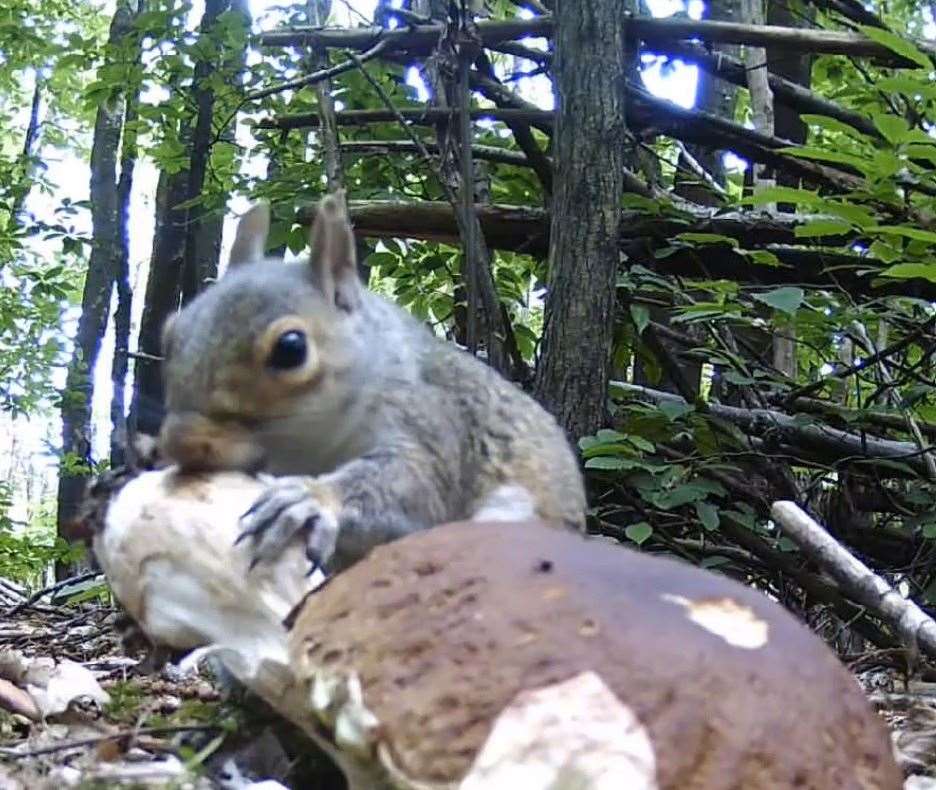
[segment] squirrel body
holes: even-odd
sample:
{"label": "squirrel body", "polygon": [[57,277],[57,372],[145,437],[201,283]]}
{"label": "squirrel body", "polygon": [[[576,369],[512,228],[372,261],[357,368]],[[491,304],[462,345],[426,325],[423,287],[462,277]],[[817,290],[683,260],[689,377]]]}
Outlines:
{"label": "squirrel body", "polygon": [[436,524],[505,512],[518,517],[535,516],[581,530],[587,506],[578,462],[560,426],[536,401],[473,356],[436,336],[402,309],[366,289],[356,275],[353,235],[339,194],[323,199],[313,226],[309,261],[286,263],[262,257],[270,220],[266,206],[257,206],[241,219],[228,271],[166,324],[164,342],[167,414],[160,439],[163,455],[187,469],[264,471],[282,476],[242,521],[257,561],[275,556],[298,531],[307,531],[309,560],[337,570],[355,561],[375,545]]}

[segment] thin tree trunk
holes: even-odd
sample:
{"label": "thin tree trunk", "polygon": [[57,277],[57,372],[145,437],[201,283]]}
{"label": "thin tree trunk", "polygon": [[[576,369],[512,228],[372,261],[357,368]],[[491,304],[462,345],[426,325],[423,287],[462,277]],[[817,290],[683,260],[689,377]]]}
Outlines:
{"label": "thin tree trunk", "polygon": [[135,167],[138,153],[136,124],[138,117],[139,86],[127,97],[124,117],[119,179],[117,186],[117,237],[116,241],[117,263],[115,275],[117,303],[114,315],[115,337],[111,376],[112,383],[110,460],[112,467],[122,466],[126,461],[128,432],[126,414],[125,393],[131,325],[132,293],[130,281],[129,226],[130,204]]}
{"label": "thin tree trunk", "polygon": [[[217,97],[208,85],[216,67],[211,61],[203,60],[196,64],[192,90],[197,111],[193,128],[185,120],[179,138],[189,142],[190,158],[188,167],[175,173],[161,172],[157,189],[153,247],[138,340],[138,350],[134,367],[134,393],[130,416],[130,434],[157,435],[163,416],[163,388],[160,362],[162,326],[181,304],[194,296],[217,273],[226,196],[216,197],[212,210],[206,211],[202,203],[187,209],[186,204],[205,192],[205,180],[214,138],[224,139],[229,130],[214,131],[214,113]],[[245,0],[211,0],[206,6],[201,26],[200,36],[210,36],[213,25],[226,8],[233,7],[249,21]],[[223,69],[235,72],[243,65],[244,52],[225,53]]]}
{"label": "thin tree trunk", "polygon": [[157,187],[154,236],[134,365],[134,392],[129,421],[129,432],[131,437],[138,433],[154,436],[158,433],[163,414],[163,386],[159,362],[161,351],[161,329],[167,317],[178,310],[181,297],[181,276],[185,250],[185,212],[174,208],[183,202],[187,193],[188,177],[187,171],[183,170],[172,174],[161,171]]}
{"label": "thin tree trunk", "polygon": [[[205,194],[205,180],[214,142],[214,120],[217,95],[210,82],[224,61],[217,56],[219,44],[211,39],[219,17],[231,7],[231,0],[207,0],[199,29],[199,42],[205,44],[202,57],[195,63],[192,90],[193,97],[197,112],[189,143],[190,149],[186,203],[186,230],[182,275],[182,304],[187,303],[203,288],[206,282],[217,275],[221,242],[220,233],[223,224],[214,216]],[[200,203],[191,204],[200,198]]]}
{"label": "thin tree trunk", "polygon": [[[60,535],[68,539],[74,535],[73,520],[82,496],[86,479],[93,467],[92,432],[93,375],[105,329],[119,258],[119,238],[117,161],[124,116],[125,96],[113,96],[99,106],[96,117],[90,162],[90,199],[92,219],[92,247],[82,295],[82,307],[61,403],[62,431],[62,456],[59,475],[57,523]],[[118,4],[110,28],[108,46],[113,49],[132,30],[133,10],[126,0]]]}
{"label": "thin tree trunk", "polygon": [[634,54],[625,37],[627,17],[616,0],[556,0],[555,73],[557,120],[554,141],[556,163],[542,357],[537,371],[536,394],[573,439],[589,434],[606,424],[610,358],[614,324],[615,287],[619,261],[620,202],[623,194],[626,159],[625,97],[622,89]]}
{"label": "thin tree trunk", "polygon": [[39,69],[34,69],[34,86],[29,119],[21,152],[22,170],[19,182],[16,186],[10,211],[10,218],[7,229],[11,230],[20,224],[20,215],[32,186],[32,177],[35,151],[40,129],[40,113],[43,83]]}

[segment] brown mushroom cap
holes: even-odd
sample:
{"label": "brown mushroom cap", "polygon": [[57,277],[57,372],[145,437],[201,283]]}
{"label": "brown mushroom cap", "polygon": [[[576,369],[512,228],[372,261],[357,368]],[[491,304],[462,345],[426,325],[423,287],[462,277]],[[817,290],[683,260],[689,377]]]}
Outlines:
{"label": "brown mushroom cap", "polygon": [[652,557],[538,523],[463,523],[440,526],[381,547],[307,599],[290,634],[290,665],[309,690],[325,675],[359,678],[364,707],[373,717],[381,753],[409,781],[444,785],[460,781],[470,770],[499,716],[523,692],[544,689],[592,671],[644,727],[656,761],[656,787],[688,789],[769,788],[901,788],[902,782],[884,725],[873,712],[854,679],[824,644],[790,614],[760,593],[717,575],[674,561]]}

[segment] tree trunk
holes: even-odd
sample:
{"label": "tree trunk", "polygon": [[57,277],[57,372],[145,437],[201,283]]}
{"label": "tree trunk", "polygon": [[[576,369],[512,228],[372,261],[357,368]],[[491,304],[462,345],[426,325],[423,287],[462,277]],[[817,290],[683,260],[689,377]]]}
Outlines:
{"label": "tree trunk", "polygon": [[117,231],[116,248],[117,256],[115,276],[117,303],[114,315],[115,336],[111,375],[112,380],[110,461],[112,467],[119,467],[126,462],[128,436],[125,397],[126,378],[128,370],[132,304],[132,291],[130,283],[129,236],[129,213],[135,166],[138,153],[136,123],[138,119],[139,86],[127,97],[124,117],[119,179],[117,186]]}
{"label": "tree trunk", "polygon": [[[92,434],[93,375],[105,329],[120,253],[117,176],[117,159],[124,117],[125,96],[116,95],[101,103],[96,116],[90,162],[90,200],[92,219],[92,247],[82,295],[82,308],[61,402],[62,432],[62,456],[59,475],[57,521],[59,534],[67,539],[75,537],[73,521],[84,490],[85,482],[93,467]],[[130,3],[125,0],[118,4],[109,31],[108,48],[114,48],[132,31],[133,13]]]}
{"label": "tree trunk", "polygon": [[22,169],[19,179],[13,190],[13,198],[10,210],[10,218],[8,222],[8,231],[19,225],[21,212],[31,189],[35,151],[40,129],[40,111],[43,85],[42,76],[39,69],[35,69],[33,94],[30,110],[29,120],[24,138],[21,155]]}
{"label": "tree trunk", "polygon": [[161,329],[167,317],[178,310],[181,297],[181,278],[185,247],[185,212],[174,208],[185,200],[188,184],[187,171],[172,173],[160,172],[156,197],[154,237],[134,365],[134,392],[129,423],[131,437],[138,433],[154,436],[158,433],[163,414],[163,387],[159,362],[161,351]]}
{"label": "tree trunk", "polygon": [[623,86],[636,45],[625,38],[627,16],[615,0],[556,0],[555,71],[557,105],[554,147],[556,163],[542,357],[537,371],[536,394],[573,439],[593,433],[606,423],[610,359],[614,322],[615,290],[619,259],[620,202],[623,195],[627,132]]}
{"label": "tree trunk", "polygon": [[191,133],[186,204],[186,233],[182,274],[182,305],[191,300],[218,272],[224,209],[226,195],[211,195],[205,186],[205,179],[215,140],[215,110],[218,97],[211,85],[219,70],[223,71],[225,80],[234,78],[228,71],[240,71],[234,64],[243,61],[244,52],[226,52],[221,42],[213,40],[219,17],[233,7],[249,21],[249,13],[243,2],[234,3],[230,0],[207,0],[199,29],[199,43],[205,43],[202,57],[195,63],[192,88],[194,104],[197,109],[194,126]]}
{"label": "tree trunk", "polygon": [[[193,128],[188,120],[183,120],[180,138],[190,144],[189,167],[174,173],[161,172],[157,189],[156,218],[152,253],[138,341],[138,351],[134,367],[134,394],[130,417],[130,434],[142,433],[153,436],[157,434],[163,417],[163,388],[160,362],[162,326],[167,318],[178,310],[181,304],[194,296],[217,273],[226,194],[215,195],[207,210],[203,201],[187,209],[186,204],[205,193],[205,177],[215,136],[223,140],[228,130],[215,131],[214,114],[217,97],[209,85],[216,68],[215,61],[205,59],[196,63],[192,87],[194,103],[197,109]],[[244,0],[210,0],[206,6],[200,29],[200,40],[211,36],[213,26],[226,8],[232,7],[249,20]],[[220,60],[229,80],[243,65],[244,52],[225,52]],[[207,52],[215,51],[212,46],[206,45]]]}

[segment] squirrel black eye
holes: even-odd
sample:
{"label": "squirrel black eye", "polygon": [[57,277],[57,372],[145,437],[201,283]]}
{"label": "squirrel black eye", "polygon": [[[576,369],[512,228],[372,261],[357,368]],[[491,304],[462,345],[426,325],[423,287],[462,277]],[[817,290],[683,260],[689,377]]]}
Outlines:
{"label": "squirrel black eye", "polygon": [[307,357],[307,341],[304,333],[297,330],[291,330],[280,335],[273,347],[268,358],[268,363],[271,367],[281,370],[293,369],[302,365]]}

